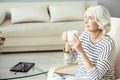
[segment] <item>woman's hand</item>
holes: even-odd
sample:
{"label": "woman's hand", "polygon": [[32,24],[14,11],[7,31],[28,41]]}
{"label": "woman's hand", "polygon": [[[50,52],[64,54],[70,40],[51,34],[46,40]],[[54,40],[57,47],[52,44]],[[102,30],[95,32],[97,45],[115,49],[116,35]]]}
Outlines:
{"label": "woman's hand", "polygon": [[67,43],[67,45],[71,46],[73,45],[69,43],[68,40],[68,31],[64,31],[66,32],[63,32],[62,36],[62,40],[66,43]]}
{"label": "woman's hand", "polygon": [[73,41],[68,41],[68,44],[72,45],[73,47],[74,45],[74,49],[75,48],[77,52],[83,53],[84,51],[82,47],[82,45],[80,41],[78,36],[76,36],[78,35],[74,33],[74,37]]}
{"label": "woman's hand", "polygon": [[73,45],[69,45],[68,40],[68,31],[64,31],[66,32],[63,32],[62,36],[62,40],[65,41],[66,45],[65,46],[65,51],[70,51],[71,50],[71,46]]}
{"label": "woman's hand", "polygon": [[62,40],[66,42],[68,41],[67,36],[67,31],[66,31],[62,33]]}

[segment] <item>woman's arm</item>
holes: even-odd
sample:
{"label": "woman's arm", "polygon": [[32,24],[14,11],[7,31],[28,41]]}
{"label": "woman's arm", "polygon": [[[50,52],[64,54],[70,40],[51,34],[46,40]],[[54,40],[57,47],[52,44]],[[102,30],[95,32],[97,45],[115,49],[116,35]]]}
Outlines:
{"label": "woman's arm", "polygon": [[67,42],[63,51],[64,53],[64,59],[65,63],[70,63],[74,62],[77,58],[77,56],[76,51],[72,48],[70,47],[68,43]]}

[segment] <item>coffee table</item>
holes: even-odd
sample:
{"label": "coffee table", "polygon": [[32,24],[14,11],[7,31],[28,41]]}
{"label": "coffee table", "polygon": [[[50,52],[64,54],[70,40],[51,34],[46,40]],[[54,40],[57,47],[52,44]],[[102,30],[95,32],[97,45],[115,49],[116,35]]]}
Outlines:
{"label": "coffee table", "polygon": [[17,79],[23,78],[36,76],[41,75],[45,77],[47,77],[47,75],[48,71],[43,71],[40,67],[36,66],[35,66],[27,72],[13,72],[9,71],[9,69],[6,70],[8,71],[5,71],[6,72],[7,72],[9,73],[5,73],[4,74],[4,69],[3,71],[0,71],[0,80],[4,80]]}

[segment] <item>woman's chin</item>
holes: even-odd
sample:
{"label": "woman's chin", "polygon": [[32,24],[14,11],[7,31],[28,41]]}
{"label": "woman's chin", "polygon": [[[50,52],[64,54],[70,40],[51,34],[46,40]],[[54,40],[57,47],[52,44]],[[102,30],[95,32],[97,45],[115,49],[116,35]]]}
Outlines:
{"label": "woman's chin", "polygon": [[91,31],[87,28],[85,28],[85,31]]}

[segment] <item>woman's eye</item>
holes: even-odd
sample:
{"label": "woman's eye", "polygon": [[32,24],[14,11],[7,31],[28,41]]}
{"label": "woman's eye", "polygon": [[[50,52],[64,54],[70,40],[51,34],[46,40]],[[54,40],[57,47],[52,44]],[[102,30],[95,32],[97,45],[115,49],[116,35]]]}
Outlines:
{"label": "woman's eye", "polygon": [[93,19],[91,16],[90,19]]}

